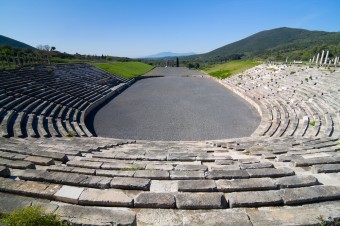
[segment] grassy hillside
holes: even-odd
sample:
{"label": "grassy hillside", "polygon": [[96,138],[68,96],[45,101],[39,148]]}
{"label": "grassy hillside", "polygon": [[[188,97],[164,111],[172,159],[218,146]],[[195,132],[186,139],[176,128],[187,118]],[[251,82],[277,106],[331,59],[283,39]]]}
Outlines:
{"label": "grassy hillside", "polygon": [[203,71],[207,72],[208,73],[212,76],[219,78],[226,78],[246,70],[250,68],[254,67],[260,64],[262,64],[258,62],[242,61],[233,61],[223,64],[215,65],[211,67],[203,69]]}
{"label": "grassy hillside", "polygon": [[309,30],[289,28],[283,27],[284,28],[279,28],[260,32],[238,41],[224,46],[207,53],[188,57],[180,58],[181,59],[208,61],[216,61],[214,62],[239,59],[244,58],[250,58],[254,59],[259,58],[263,59],[284,60],[287,56],[291,59],[307,60],[322,49],[330,50],[331,56],[336,55],[340,55],[340,32],[309,31]]}
{"label": "grassy hillside", "polygon": [[30,49],[34,50],[35,48],[22,42],[12,39],[2,35],[0,35],[0,46],[8,45],[9,46],[13,48],[21,48]]}
{"label": "grassy hillside", "polygon": [[128,79],[140,76],[153,69],[153,66],[146,64],[138,62],[114,62],[110,63],[94,63],[93,65],[112,74],[114,74],[124,78]]}

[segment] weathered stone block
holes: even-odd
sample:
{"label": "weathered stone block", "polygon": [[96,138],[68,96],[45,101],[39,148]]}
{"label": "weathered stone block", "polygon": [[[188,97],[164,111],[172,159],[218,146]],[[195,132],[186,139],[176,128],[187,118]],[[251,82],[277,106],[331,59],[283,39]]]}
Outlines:
{"label": "weathered stone block", "polygon": [[139,178],[120,177],[114,177],[111,182],[110,185],[111,188],[115,188],[133,190],[149,190],[150,186],[150,181],[149,179]]}
{"label": "weathered stone block", "polygon": [[245,164],[240,164],[240,168],[243,169],[255,169],[268,168],[272,168],[274,167],[272,163],[268,162],[263,162],[261,163]]}
{"label": "weathered stone block", "polygon": [[58,207],[58,214],[62,220],[66,220],[72,224],[79,225],[117,225],[132,226],[136,226],[136,217],[135,213],[129,210],[125,209],[108,209],[92,207],[86,207],[71,205],[66,205]]}
{"label": "weathered stone block", "polygon": [[159,193],[143,192],[138,195],[135,199],[134,206],[137,208],[175,208],[175,197],[173,194],[169,193]]}
{"label": "weathered stone block", "polygon": [[318,180],[314,176],[308,175],[294,175],[296,176],[291,176],[279,178],[275,180],[275,183],[282,188],[289,188],[300,187],[311,186],[319,184]]}
{"label": "weathered stone block", "polygon": [[176,199],[176,205],[178,209],[213,209],[224,208],[226,205],[226,201],[222,193],[178,193],[175,195]]}
{"label": "weathered stone block", "polygon": [[29,161],[37,165],[41,165],[45,166],[54,165],[55,163],[53,159],[52,158],[48,158],[36,156],[30,156],[26,158],[25,161]]}
{"label": "weathered stone block", "polygon": [[334,186],[314,186],[312,187],[294,188],[288,189],[284,189],[281,191],[281,195],[285,205],[291,205],[307,203],[324,201],[331,200],[335,200],[340,199],[340,187]]}
{"label": "weathered stone block", "polygon": [[258,178],[259,177],[273,177],[271,178],[279,177],[290,176],[295,174],[295,173],[292,169],[285,167],[282,167],[278,168],[273,168],[255,169],[248,169],[246,170],[250,177]]}
{"label": "weathered stone block", "polygon": [[182,181],[178,181],[178,191],[189,192],[202,192],[215,191],[216,189],[216,184],[214,180],[180,180]]}
{"label": "weathered stone block", "polygon": [[158,179],[169,179],[169,173],[168,171],[160,170],[137,170],[134,175],[134,177],[141,178]]}
{"label": "weathered stone block", "polygon": [[175,170],[188,171],[207,171],[208,167],[204,165],[188,165],[180,164],[182,165],[177,165],[175,168]]}
{"label": "weathered stone block", "polygon": [[64,185],[64,186],[54,194],[54,198],[58,201],[60,201],[74,204],[78,204],[78,199],[83,191],[85,189],[83,188],[68,186]]}
{"label": "weathered stone block", "polygon": [[254,191],[250,192],[234,192],[226,195],[226,199],[228,199],[230,207],[230,208],[241,207],[250,207],[271,206],[280,205],[284,202],[280,196],[280,195],[279,191]]}
{"label": "weathered stone block", "polygon": [[236,211],[232,210],[228,209],[230,210],[223,210],[223,212],[217,210],[203,213],[194,213],[190,214],[190,213],[184,215],[183,221],[183,225],[186,226],[192,226],[211,225],[218,226],[216,225],[231,226],[239,225],[246,226],[252,226],[252,224],[248,218],[247,214],[245,212],[241,211]]}
{"label": "weathered stone block", "polygon": [[203,171],[182,171],[176,170],[174,171],[170,171],[170,178],[173,179],[181,180],[184,179],[204,179],[205,176]]}
{"label": "weathered stone block", "polygon": [[220,180],[216,181],[218,191],[225,192],[248,191],[269,190],[273,189],[277,189],[278,186],[275,184],[273,179],[269,178],[250,178],[248,179],[242,179],[224,180]]}
{"label": "weathered stone block", "polygon": [[340,172],[340,164],[323,164],[319,165],[313,165],[311,168],[312,172],[315,173],[335,173]]}
{"label": "weathered stone block", "polygon": [[82,193],[79,198],[79,204],[84,205],[92,205],[105,206],[126,207],[132,207],[133,205],[133,198],[130,197],[126,195],[123,191],[112,189],[106,189],[102,190],[100,189],[96,189],[88,188],[90,189],[85,189]]}
{"label": "weathered stone block", "polygon": [[249,174],[244,170],[212,170],[214,171],[210,171],[206,172],[206,178],[211,179],[230,179],[245,178],[249,178]]}

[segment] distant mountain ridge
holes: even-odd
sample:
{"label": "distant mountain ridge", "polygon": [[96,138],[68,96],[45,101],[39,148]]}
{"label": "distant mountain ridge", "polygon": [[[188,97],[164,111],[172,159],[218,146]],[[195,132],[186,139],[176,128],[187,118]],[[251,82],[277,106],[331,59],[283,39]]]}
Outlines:
{"label": "distant mountain ridge", "polygon": [[143,57],[144,58],[162,58],[169,57],[184,56],[195,55],[195,53],[193,52],[185,53],[181,53],[165,52],[161,52],[159,53]]}
{"label": "distant mountain ridge", "polygon": [[0,35],[0,46],[5,45],[11,46],[13,48],[20,48],[33,49],[31,50],[35,49],[35,48],[27,44],[16,40],[2,35]]}
{"label": "distant mountain ridge", "polygon": [[260,58],[264,59],[274,57],[283,59],[288,56],[305,59],[311,56],[310,55],[319,51],[322,49],[329,48],[331,53],[340,55],[340,32],[311,31],[302,29],[282,27],[270,30],[262,31],[240,40],[216,49],[207,53],[184,57],[180,58],[184,60],[213,61],[219,61],[231,59],[252,58]]}

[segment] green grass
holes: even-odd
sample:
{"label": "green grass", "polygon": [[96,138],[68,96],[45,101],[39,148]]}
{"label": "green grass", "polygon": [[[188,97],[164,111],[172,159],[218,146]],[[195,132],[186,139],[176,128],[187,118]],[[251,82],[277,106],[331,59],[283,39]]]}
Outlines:
{"label": "green grass", "polygon": [[22,209],[19,209],[15,210],[10,214],[5,214],[1,215],[0,220],[0,225],[13,226],[37,226],[35,225],[44,226],[67,226],[68,224],[61,221],[60,221],[59,217],[53,214],[48,214],[39,206],[29,206]]}
{"label": "green grass", "polygon": [[93,65],[112,74],[117,75],[124,78],[129,79],[141,76],[142,75],[154,68],[154,67],[147,64],[142,63],[138,62],[114,62],[110,63],[93,63]]}
{"label": "green grass", "polygon": [[241,72],[253,67],[258,66],[256,65],[262,64],[258,62],[242,61],[233,61],[223,64],[215,65],[211,67],[203,69],[204,71],[208,73],[212,76],[223,79],[223,78],[227,78]]}

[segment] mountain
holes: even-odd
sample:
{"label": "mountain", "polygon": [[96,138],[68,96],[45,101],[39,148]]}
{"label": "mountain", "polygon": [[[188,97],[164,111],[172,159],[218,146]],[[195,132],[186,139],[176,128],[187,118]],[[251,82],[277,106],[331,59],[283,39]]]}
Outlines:
{"label": "mountain", "polygon": [[142,58],[162,58],[169,57],[184,56],[194,55],[195,53],[192,52],[188,53],[180,53],[166,52],[162,52],[160,53],[156,53],[158,54],[150,55]]}
{"label": "mountain", "polygon": [[276,59],[281,60],[287,57],[299,59],[308,59],[318,52],[322,49],[329,49],[332,54],[340,55],[340,32],[310,31],[309,30],[283,27],[275,29],[262,31],[243,39],[227,45],[223,46],[208,53],[185,57],[180,59],[203,61],[219,61],[246,58]]}
{"label": "mountain", "polygon": [[4,45],[8,45],[14,48],[20,48],[33,49],[31,50],[35,49],[35,48],[29,45],[24,43],[7,37],[2,35],[0,35],[0,46]]}

